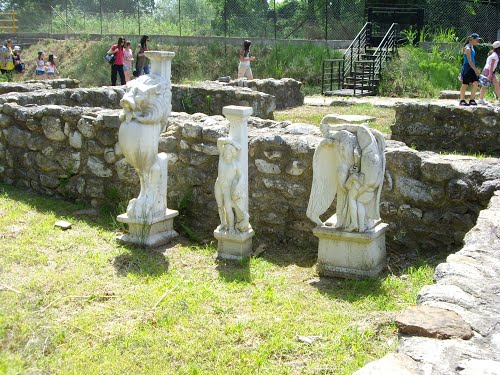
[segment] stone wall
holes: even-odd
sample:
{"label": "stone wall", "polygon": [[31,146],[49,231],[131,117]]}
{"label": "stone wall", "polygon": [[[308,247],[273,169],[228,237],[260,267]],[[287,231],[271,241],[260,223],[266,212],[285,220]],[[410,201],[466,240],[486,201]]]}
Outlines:
{"label": "stone wall", "polygon": [[[122,192],[136,193],[138,189],[137,177],[124,158],[117,143],[118,111],[98,108],[70,107],[49,105],[24,107],[14,103],[5,103],[0,109],[0,181],[31,187],[38,192],[100,204],[107,199],[107,189],[116,189]],[[495,190],[500,189],[500,165],[497,159],[480,159],[458,156],[442,156],[428,152],[417,152],[398,142],[388,141],[386,181],[382,197],[382,218],[391,225],[387,238],[389,247],[405,251],[454,249],[461,245],[464,235],[474,224],[480,210],[484,208]],[[251,118],[249,136],[249,179],[251,223],[261,240],[288,241],[307,243],[316,241],[311,232],[313,225],[305,215],[312,179],[312,159],[315,148],[321,139],[316,126]],[[219,222],[213,190],[217,172],[218,153],[215,140],[228,132],[228,123],[222,116],[192,115],[173,113],[167,130],[162,136],[159,149],[170,154],[169,185],[169,206],[176,209],[183,201],[185,221],[196,231],[208,237]]]}
{"label": "stone wall", "polygon": [[256,79],[252,80],[240,79],[231,81],[227,83],[219,83],[222,85],[226,85],[240,87],[246,87],[256,91],[265,93],[274,96],[276,100],[276,109],[282,109],[304,105],[304,94],[302,91],[302,82],[289,78],[284,78],[279,80],[271,78],[269,79]]}
{"label": "stone wall", "polygon": [[500,108],[480,106],[474,107],[460,107],[451,104],[409,103],[398,103],[395,108],[396,113],[395,124],[391,126],[392,139],[402,141],[409,145],[414,145],[417,149],[447,152],[470,153],[475,153],[479,152],[495,156],[500,156]]}
{"label": "stone wall", "polygon": [[[273,113],[276,107],[276,100],[273,96],[246,88],[227,86],[222,86],[214,82],[206,82],[199,85],[172,85],[172,107],[174,111],[185,111],[191,113],[209,113],[213,115],[222,114],[222,107],[229,105],[241,105],[253,107],[255,116],[267,119],[273,117]],[[6,86],[5,90],[12,90],[0,96],[0,105],[4,103],[13,102],[23,105],[58,105],[92,107],[100,107],[112,109],[120,108],[119,102],[124,95],[124,86],[95,88],[53,89],[47,90],[42,88],[41,84],[32,83],[28,84]]]}
{"label": "stone wall", "polygon": [[[496,192],[490,202],[488,209],[481,211],[474,228],[466,234],[463,248],[455,254],[448,256],[447,261],[436,268],[434,285],[425,286],[418,295],[417,300],[418,307],[411,308],[411,315],[400,314],[396,322],[411,319],[413,335],[402,333],[396,352],[369,364],[357,372],[356,375],[383,374],[444,374],[498,374],[500,367],[500,301],[499,297],[500,283],[500,192]],[[401,330],[407,330],[407,326],[402,326]],[[437,315],[434,319],[429,312]]]}
{"label": "stone wall", "polygon": [[52,80],[41,80],[39,81],[35,80],[20,82],[4,82],[0,83],[0,95],[7,93],[14,92],[31,92],[40,90],[44,90],[62,88],[78,88],[80,83],[78,80],[72,79],[56,79]]}

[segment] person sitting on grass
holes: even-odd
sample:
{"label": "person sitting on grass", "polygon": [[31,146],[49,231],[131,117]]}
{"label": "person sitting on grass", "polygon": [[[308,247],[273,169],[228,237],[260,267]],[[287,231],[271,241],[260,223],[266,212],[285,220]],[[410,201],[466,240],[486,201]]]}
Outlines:
{"label": "person sitting on grass", "polygon": [[[475,57],[476,53],[473,46],[479,44],[479,34],[474,33],[466,39],[465,45],[463,51],[464,52],[463,56],[464,60],[460,76],[462,83],[460,91],[460,100],[459,105],[463,106],[476,105],[475,99],[475,95],[478,87],[480,71],[475,64]],[[469,103],[466,102],[465,97],[465,93],[468,86],[472,86]]]}
{"label": "person sitting on grass", "polygon": [[484,99],[486,93],[489,86],[493,84],[497,100],[500,99],[500,85],[495,73],[496,68],[498,64],[500,57],[500,41],[495,41],[492,46],[493,50],[488,57],[484,66],[482,74],[479,79],[479,81],[482,87],[481,88],[479,97],[478,104],[487,105],[488,103]]}

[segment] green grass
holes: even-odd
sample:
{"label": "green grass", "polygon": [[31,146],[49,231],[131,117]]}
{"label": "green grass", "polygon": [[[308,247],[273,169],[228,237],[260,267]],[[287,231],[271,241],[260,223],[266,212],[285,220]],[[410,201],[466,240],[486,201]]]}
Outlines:
{"label": "green grass", "polygon": [[294,123],[306,123],[320,126],[319,125],[324,116],[333,113],[343,115],[365,115],[375,117],[375,121],[370,123],[370,127],[374,128],[385,134],[390,134],[390,126],[395,122],[395,112],[393,108],[385,108],[373,106],[372,104],[354,104],[356,105],[320,107],[312,106],[303,106],[274,112],[275,121],[290,121]]}
{"label": "green grass", "polygon": [[[115,242],[116,231],[108,217],[89,218],[74,215],[79,206],[0,184],[0,373],[103,374],[249,374],[253,373],[272,374],[327,373],[350,374],[368,362],[381,357],[394,349],[397,337],[393,321],[394,312],[414,303],[416,294],[423,285],[432,283],[433,268],[424,262],[402,271],[405,276],[385,275],[375,279],[356,281],[317,278],[315,271],[315,249],[269,248],[262,256],[240,264],[216,262],[214,245],[192,246],[185,241],[153,251],[121,246]],[[64,219],[73,223],[73,229],[64,232],[54,227],[54,221]],[[311,345],[298,340],[298,335],[322,337]]]}
{"label": "green grass", "polygon": [[[47,57],[50,52],[55,53],[58,58],[58,67],[62,77],[66,77],[80,79],[82,87],[92,87],[110,84],[110,65],[102,59],[114,40],[91,41],[85,40],[66,40],[62,41],[47,39],[33,45],[21,53],[26,65],[26,73],[22,76],[16,76],[16,79],[34,79],[35,62],[37,51],[44,50]],[[277,44],[276,46],[256,45],[252,47],[252,54],[256,56],[256,61],[251,65],[255,78],[282,78],[287,77],[294,78],[303,82],[309,91],[320,93],[321,71],[321,63],[323,59],[332,58],[341,56],[339,51],[317,46],[310,44],[299,46],[284,44]],[[229,75],[236,79],[239,56],[239,47],[235,46],[212,43],[204,46],[170,45],[159,44],[152,40],[150,48],[173,51],[177,54],[172,63],[172,82],[181,83],[204,80],[214,80],[219,77]],[[133,40],[131,45],[136,46],[139,40]]]}

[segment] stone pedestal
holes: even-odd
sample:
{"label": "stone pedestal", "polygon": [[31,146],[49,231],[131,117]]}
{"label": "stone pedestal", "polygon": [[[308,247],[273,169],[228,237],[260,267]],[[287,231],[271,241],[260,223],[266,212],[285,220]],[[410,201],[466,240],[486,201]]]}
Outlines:
{"label": "stone pedestal", "polygon": [[252,250],[252,238],[255,234],[253,229],[243,232],[237,232],[232,234],[226,231],[222,231],[217,228],[214,232],[214,236],[218,241],[218,258],[222,259],[237,260],[242,260],[251,256]]}
{"label": "stone pedestal", "polygon": [[147,223],[130,218],[125,214],[117,215],[117,221],[128,224],[128,233],[122,235],[117,238],[118,242],[125,244],[132,244],[144,247],[154,247],[162,245],[169,242],[172,238],[177,236],[178,234],[173,228],[174,217],[178,216],[178,211],[168,209],[163,217],[154,219],[151,223]]}
{"label": "stone pedestal", "polygon": [[318,271],[320,276],[350,278],[355,279],[367,277],[375,277],[384,269],[386,262],[385,233],[389,224],[380,223],[371,230],[362,233],[356,232],[348,232],[336,229],[334,226],[335,220],[333,216],[322,226],[318,226],[313,230],[313,234],[319,238],[318,261]]}

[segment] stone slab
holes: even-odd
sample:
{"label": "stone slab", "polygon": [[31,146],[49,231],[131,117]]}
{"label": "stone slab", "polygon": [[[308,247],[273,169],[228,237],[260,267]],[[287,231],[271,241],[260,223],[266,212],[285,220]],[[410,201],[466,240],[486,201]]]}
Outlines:
{"label": "stone slab", "polygon": [[356,124],[360,124],[374,121],[376,118],[371,116],[359,115],[345,115],[333,114],[329,114],[323,118],[322,122],[328,124],[343,124],[347,123]]}
{"label": "stone slab", "polygon": [[459,315],[455,312],[445,309],[421,305],[409,308],[399,313],[396,317],[396,324],[400,333],[404,334],[441,339],[445,339],[458,338],[468,340],[474,335],[470,325]]}
{"label": "stone slab", "polygon": [[315,106],[329,106],[333,103],[333,99],[331,99],[323,97],[305,97],[304,100],[304,105]]}
{"label": "stone slab", "polygon": [[63,230],[66,230],[71,228],[72,226],[72,224],[66,221],[58,221],[53,225],[57,227],[58,227]]}
{"label": "stone slab", "polygon": [[359,370],[354,373],[354,375],[415,375],[420,374],[417,364],[413,359],[403,354],[395,353],[390,353],[379,360],[371,362]]}
{"label": "stone slab", "polygon": [[150,248],[159,246],[167,243],[179,234],[173,229],[173,222],[175,217],[178,216],[178,211],[167,209],[165,216],[161,218],[157,218],[150,223],[137,222],[137,220],[130,218],[125,214],[119,215],[117,218],[118,222],[127,223],[129,229],[128,233],[122,235],[117,238],[117,242],[124,244],[132,244],[138,246]]}
{"label": "stone slab", "polygon": [[[332,226],[319,226],[313,229],[313,234],[319,238],[318,253],[318,263],[317,268],[320,276],[351,278],[357,279],[367,277],[375,277],[385,268],[386,262],[385,235],[389,224],[380,223],[371,230],[362,233],[356,232],[347,232],[336,229]],[[332,216],[326,223],[328,223],[334,220]]]}
{"label": "stone slab", "polygon": [[[460,97],[460,91],[456,90],[442,90],[439,95],[439,99],[457,99],[457,101]],[[466,91],[465,96],[467,98],[469,98],[471,93],[469,92],[471,91]]]}
{"label": "stone slab", "polygon": [[252,228],[249,231],[232,233],[225,231],[223,231],[218,228],[214,231],[214,235],[218,242],[218,258],[232,260],[242,260],[251,256],[252,252],[252,238],[255,234]]}

